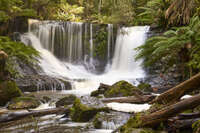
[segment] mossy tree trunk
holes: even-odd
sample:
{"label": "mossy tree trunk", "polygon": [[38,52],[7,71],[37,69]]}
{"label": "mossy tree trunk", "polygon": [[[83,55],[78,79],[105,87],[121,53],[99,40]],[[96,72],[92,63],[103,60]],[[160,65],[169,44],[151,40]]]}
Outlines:
{"label": "mossy tree trunk", "polygon": [[197,89],[200,85],[200,73],[198,73],[198,74],[185,81],[178,85],[161,94],[160,96],[156,97],[157,98],[153,100],[152,103],[166,104],[173,103],[177,101],[184,95],[189,92],[191,92],[195,89]]}

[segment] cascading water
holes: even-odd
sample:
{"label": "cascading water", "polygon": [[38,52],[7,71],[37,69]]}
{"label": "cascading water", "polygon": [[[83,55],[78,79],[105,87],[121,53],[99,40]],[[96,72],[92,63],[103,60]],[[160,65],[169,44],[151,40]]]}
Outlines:
{"label": "cascading water", "polygon": [[84,79],[83,82],[74,82],[75,90],[69,91],[66,93],[75,93],[81,95],[88,94],[97,88],[101,82],[109,84],[112,84],[120,80],[126,80],[144,77],[144,72],[140,65],[141,61],[134,62],[134,56],[136,53],[133,49],[144,43],[149,27],[138,27],[122,28],[118,30],[116,42],[114,52],[112,52],[113,46],[114,35],[113,30],[113,25],[109,24],[107,27],[108,37],[107,41],[106,58],[108,67],[106,72],[100,75],[98,75],[91,73],[91,69],[95,69],[94,53],[96,45],[96,42],[94,45],[94,30],[93,24],[88,25],[88,24],[69,22],[47,22],[42,22],[34,23],[29,27],[30,31],[22,36],[22,41],[26,44],[32,43],[30,44],[41,53],[40,65],[43,69],[46,74],[51,75],[57,77],[62,77],[72,79]]}
{"label": "cascading water", "polygon": [[119,73],[126,76],[123,78],[144,77],[144,72],[142,68],[141,67],[141,61],[134,61],[134,56],[136,55],[136,51],[134,49],[136,48],[145,42],[146,38],[146,34],[150,28],[147,26],[143,27],[138,27],[122,28],[118,30],[118,33],[116,42],[115,51],[113,59],[111,68],[111,72],[113,71],[119,74]]}

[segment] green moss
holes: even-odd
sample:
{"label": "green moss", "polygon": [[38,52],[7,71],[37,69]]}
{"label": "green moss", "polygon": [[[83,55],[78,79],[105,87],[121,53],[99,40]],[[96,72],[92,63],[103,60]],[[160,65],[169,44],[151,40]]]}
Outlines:
{"label": "green moss", "polygon": [[152,91],[151,85],[147,83],[141,83],[136,87],[143,91],[150,92]]}
{"label": "green moss", "polygon": [[56,107],[62,106],[69,105],[73,104],[76,99],[76,96],[74,95],[70,95],[66,96],[62,98],[58,101],[56,103]]}
{"label": "green moss", "polygon": [[151,129],[142,129],[144,130],[140,131],[140,133],[155,133],[157,132]]}
{"label": "green moss", "polygon": [[102,126],[102,122],[98,119],[102,116],[98,113],[95,117],[93,121],[93,124],[96,129],[100,129]]}
{"label": "green moss", "polygon": [[193,113],[193,110],[191,109],[187,109],[189,110],[185,110],[184,112],[181,113]]}
{"label": "green moss", "polygon": [[6,65],[7,70],[11,73],[12,76],[17,76],[18,74],[18,73],[14,66],[17,64],[15,64],[16,58],[25,63],[32,65],[35,65],[33,64],[38,62],[38,60],[34,57],[39,57],[39,52],[34,49],[33,47],[27,46],[24,44],[20,42],[16,42],[11,40],[9,37],[1,36],[0,37],[0,49],[4,51],[8,54],[8,59]]}
{"label": "green moss", "polygon": [[10,109],[24,109],[35,108],[39,106],[40,104],[40,103],[36,98],[30,97],[16,97],[18,98],[14,98],[11,102],[8,107]]}
{"label": "green moss", "polygon": [[80,99],[77,98],[74,103],[73,106],[70,111],[70,115],[73,121],[78,122],[86,122],[93,118],[98,112],[104,111],[108,111],[108,108],[97,108],[89,107],[87,106],[82,104],[80,100]]}
{"label": "green moss", "polygon": [[125,81],[120,81],[111,86],[111,89],[107,90],[104,95],[106,96],[104,97],[117,97],[128,96],[132,96],[136,94],[137,92],[137,94],[141,93],[139,89],[136,87]]}
{"label": "green moss", "polygon": [[0,82],[0,106],[3,106],[9,101],[13,98],[18,97],[22,95],[22,93],[18,87],[17,86],[15,82],[13,81],[3,81],[5,82]]}
{"label": "green moss", "polygon": [[199,131],[200,131],[200,120],[198,121],[197,121],[194,123],[192,125],[193,132],[196,133]]}
{"label": "green moss", "polygon": [[93,91],[91,94],[92,97],[96,97],[100,94],[99,90],[95,90],[97,91]]}
{"label": "green moss", "polygon": [[127,123],[121,127],[120,131],[122,132],[126,132],[129,133],[126,131],[128,131],[133,128],[139,128],[141,126],[142,122],[140,119],[141,115],[139,112],[138,114],[137,114],[133,117],[129,119]]}

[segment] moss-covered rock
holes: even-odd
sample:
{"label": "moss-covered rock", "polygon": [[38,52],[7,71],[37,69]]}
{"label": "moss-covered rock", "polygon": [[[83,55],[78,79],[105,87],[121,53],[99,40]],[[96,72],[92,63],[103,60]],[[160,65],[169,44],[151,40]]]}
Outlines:
{"label": "moss-covered rock", "polygon": [[107,112],[109,109],[107,108],[98,108],[88,107],[88,106],[81,103],[80,99],[77,98],[74,103],[73,106],[70,111],[70,115],[72,120],[76,122],[87,122],[93,118],[98,112],[105,111]]}
{"label": "moss-covered rock", "polygon": [[35,108],[39,106],[40,104],[39,100],[35,99],[37,98],[29,97],[16,97],[18,98],[14,98],[8,106],[8,109],[26,109]]}
{"label": "moss-covered rock", "polygon": [[65,106],[65,105],[69,105],[73,104],[76,99],[76,96],[74,95],[69,95],[67,96],[66,96],[62,98],[58,101],[56,103],[56,107]]}
{"label": "moss-covered rock", "polygon": [[101,115],[98,113],[95,117],[92,123],[93,123],[93,126],[97,129],[101,129],[102,128],[102,124]]}
{"label": "moss-covered rock", "polygon": [[146,83],[142,83],[144,82],[141,83],[136,87],[145,92],[152,92],[153,90],[150,84]]}
{"label": "moss-covered rock", "polygon": [[104,95],[106,96],[104,97],[121,97],[138,95],[143,94],[138,88],[129,83],[125,81],[120,81],[116,83],[110,87],[111,88],[107,90]]}
{"label": "moss-covered rock", "polygon": [[0,82],[0,106],[3,106],[9,101],[13,98],[18,97],[22,95],[22,93],[18,87],[17,87],[15,82],[13,81],[2,81],[4,82]]}

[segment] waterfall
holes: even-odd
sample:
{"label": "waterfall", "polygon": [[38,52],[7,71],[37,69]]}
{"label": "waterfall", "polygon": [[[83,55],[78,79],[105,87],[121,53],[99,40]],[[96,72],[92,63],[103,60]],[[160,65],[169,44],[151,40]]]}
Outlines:
{"label": "waterfall", "polygon": [[148,32],[149,28],[148,26],[142,27],[137,26],[139,27],[135,27],[123,28],[119,29],[118,31],[115,49],[114,55],[111,68],[112,71],[117,71],[123,73],[133,73],[134,75],[138,75],[138,77],[142,77],[144,74],[144,72],[141,66],[142,61],[134,61],[134,56],[136,55],[136,51],[134,49],[143,44],[145,44],[144,43],[146,39],[146,33]]}
{"label": "waterfall", "polygon": [[[104,51],[106,51],[105,56],[105,62],[107,62],[107,71],[106,71],[100,75],[93,73],[93,70],[96,70],[96,59],[98,62],[98,58],[95,55],[95,47],[99,46],[95,42],[95,38],[98,33],[98,31],[94,24],[67,22],[41,21],[43,22],[32,23],[29,27],[30,31],[22,36],[22,42],[28,45],[31,45],[41,53],[40,65],[46,74],[51,75],[57,77],[66,77],[72,80],[76,89],[71,92],[81,94],[87,94],[94,90],[98,87],[100,83],[112,84],[120,80],[125,80],[129,81],[129,79],[141,78],[145,76],[145,74],[141,66],[142,61],[134,61],[134,57],[136,53],[135,48],[141,45],[145,42],[147,33],[149,29],[149,26],[133,27],[129,27],[119,28],[116,38],[116,44],[114,38],[114,29],[113,25],[109,24],[106,29],[107,35],[106,46]],[[83,82],[77,82],[73,79],[84,79]]]}
{"label": "waterfall", "polygon": [[112,24],[108,24],[108,35],[107,48],[107,61],[109,65],[110,63],[111,55],[111,51],[112,45],[114,41],[114,36],[113,29],[113,25]]}

